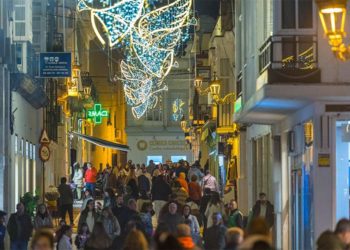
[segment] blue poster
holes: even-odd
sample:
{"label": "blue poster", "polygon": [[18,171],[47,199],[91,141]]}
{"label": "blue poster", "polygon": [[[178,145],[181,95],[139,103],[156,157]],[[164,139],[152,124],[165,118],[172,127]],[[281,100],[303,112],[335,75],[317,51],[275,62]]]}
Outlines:
{"label": "blue poster", "polygon": [[44,53],[40,53],[39,70],[39,77],[46,78],[62,78],[71,77],[71,53],[59,52],[46,52]]}

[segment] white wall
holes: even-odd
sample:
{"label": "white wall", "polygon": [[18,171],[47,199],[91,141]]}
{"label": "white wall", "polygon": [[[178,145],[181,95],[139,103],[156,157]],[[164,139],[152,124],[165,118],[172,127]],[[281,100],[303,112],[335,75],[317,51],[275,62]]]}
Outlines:
{"label": "white wall", "polygon": [[[12,135],[11,154],[11,181],[11,189],[15,193],[10,198],[10,204],[13,212],[19,197],[24,193],[29,191],[33,192],[37,189],[41,189],[42,187],[40,179],[41,173],[41,162],[38,155],[39,143],[43,122],[42,113],[42,109],[34,109],[21,95],[16,92],[12,92],[12,112],[14,112],[14,134]],[[26,152],[30,149],[26,147],[26,142],[28,142],[28,147],[30,144],[35,145],[35,150],[34,159],[30,156],[26,156]],[[33,178],[29,178],[32,173]],[[23,138],[23,146],[21,145]],[[17,137],[17,143],[15,141]],[[17,144],[17,150],[15,147]],[[15,180],[18,180],[17,184]]]}

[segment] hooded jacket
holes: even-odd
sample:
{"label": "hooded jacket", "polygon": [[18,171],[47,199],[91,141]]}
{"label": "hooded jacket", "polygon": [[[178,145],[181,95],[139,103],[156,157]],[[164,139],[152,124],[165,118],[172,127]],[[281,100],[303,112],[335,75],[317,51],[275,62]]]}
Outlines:
{"label": "hooded jacket", "polygon": [[184,172],[180,172],[179,177],[177,180],[186,191],[188,194],[189,192],[188,184],[186,180],[186,176]]}

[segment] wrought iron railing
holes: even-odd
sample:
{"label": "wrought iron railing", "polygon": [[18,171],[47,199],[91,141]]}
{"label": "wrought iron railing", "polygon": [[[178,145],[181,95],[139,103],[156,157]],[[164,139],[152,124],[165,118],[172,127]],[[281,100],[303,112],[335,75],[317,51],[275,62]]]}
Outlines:
{"label": "wrought iron railing", "polygon": [[291,71],[296,70],[294,71],[312,70],[318,68],[318,48],[317,37],[314,35],[287,35],[283,36],[273,36],[269,37],[264,44],[260,47],[259,52],[259,70],[262,74],[266,69],[270,68],[275,69],[279,69]]}

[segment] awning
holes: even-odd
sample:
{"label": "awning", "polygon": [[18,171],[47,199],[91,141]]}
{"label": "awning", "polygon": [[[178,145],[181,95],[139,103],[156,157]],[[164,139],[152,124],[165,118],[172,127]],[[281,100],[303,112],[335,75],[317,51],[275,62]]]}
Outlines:
{"label": "awning", "polygon": [[122,144],[120,144],[102,139],[95,137],[82,134],[81,134],[77,132],[71,132],[72,135],[77,136],[84,140],[101,147],[109,148],[126,152],[130,151],[130,150],[129,146]]}

